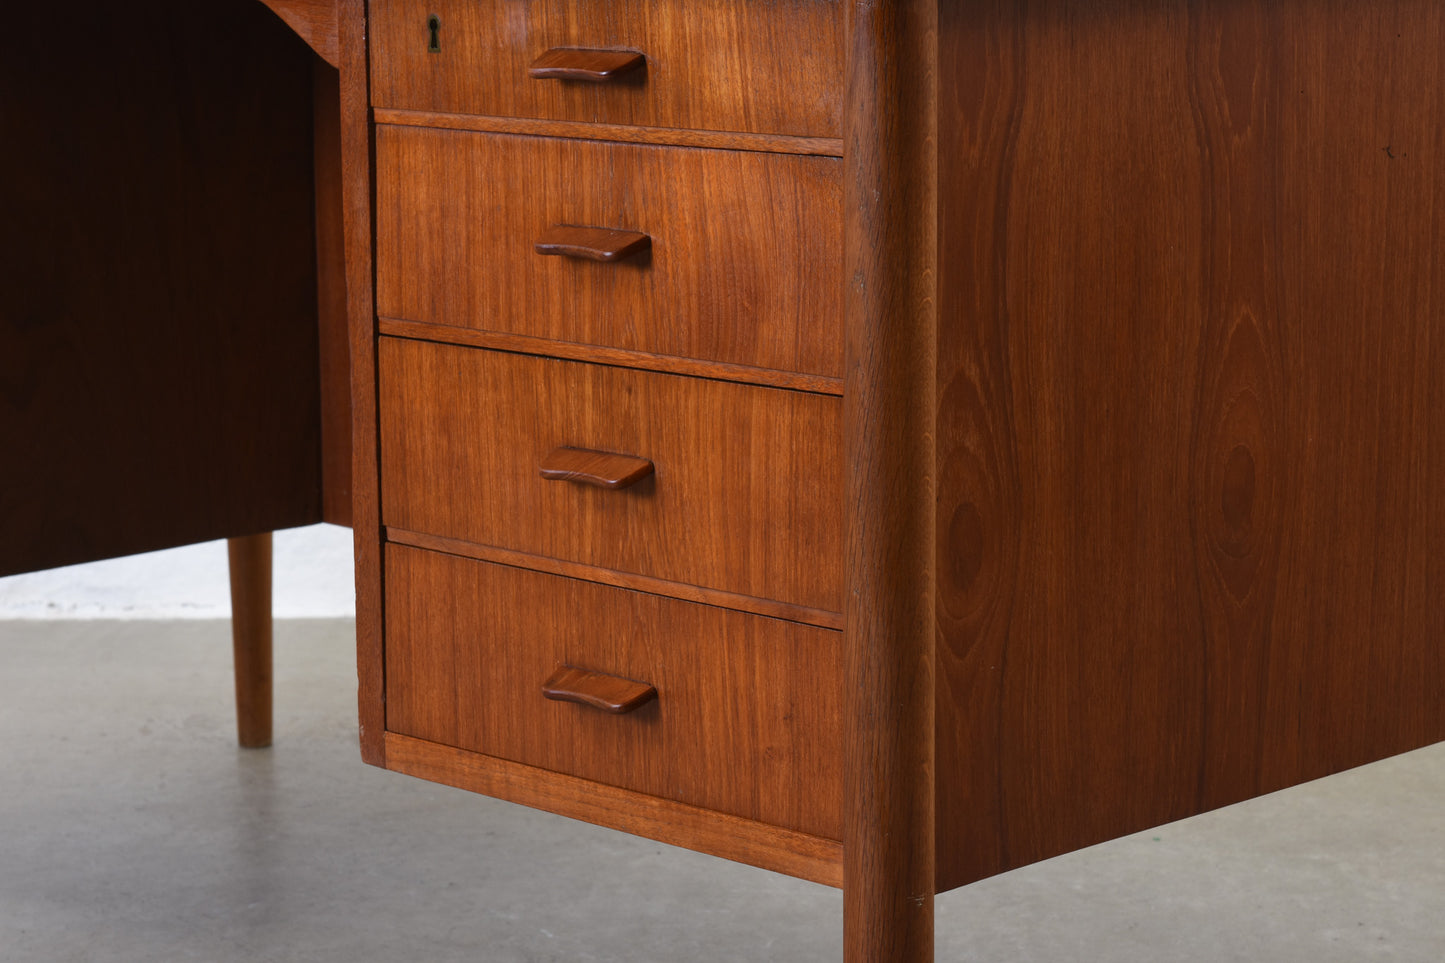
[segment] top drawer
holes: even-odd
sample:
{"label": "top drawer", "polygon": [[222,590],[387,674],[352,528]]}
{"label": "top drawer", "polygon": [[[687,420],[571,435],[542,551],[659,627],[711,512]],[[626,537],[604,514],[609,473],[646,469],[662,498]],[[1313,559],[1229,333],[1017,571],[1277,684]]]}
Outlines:
{"label": "top drawer", "polygon": [[[373,105],[379,107],[588,122],[823,137],[840,137],[844,70],[843,9],[838,0],[427,0],[375,0],[369,5]],[[529,68],[543,53],[556,48],[627,49],[644,54],[642,68],[604,82],[531,78]],[[435,51],[428,18],[437,17]]]}

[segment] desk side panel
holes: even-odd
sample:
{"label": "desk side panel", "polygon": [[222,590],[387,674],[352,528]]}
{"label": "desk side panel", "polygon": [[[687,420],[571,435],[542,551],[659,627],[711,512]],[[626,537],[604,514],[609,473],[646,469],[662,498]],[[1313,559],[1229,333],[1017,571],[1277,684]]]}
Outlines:
{"label": "desk side panel", "polygon": [[320,519],[311,52],[253,0],[197,4],[174,2],[70,5],[54,44],[54,12],[33,4],[10,11],[0,42],[0,254],[0,516],[0,573],[33,569],[308,523]]}
{"label": "desk side panel", "polygon": [[1445,739],[1445,606],[1445,209],[1445,11],[1433,0],[1171,0],[1165,3],[976,0],[947,6],[942,29],[937,645],[940,889]]}

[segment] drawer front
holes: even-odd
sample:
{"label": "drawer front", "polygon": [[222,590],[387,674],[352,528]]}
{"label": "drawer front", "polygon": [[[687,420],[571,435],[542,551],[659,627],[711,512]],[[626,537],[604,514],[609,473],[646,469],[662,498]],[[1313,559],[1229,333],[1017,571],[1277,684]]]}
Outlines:
{"label": "drawer front", "polygon": [[[834,158],[650,146],[384,126],[377,129],[377,300],[381,316],[665,355],[841,378],[841,162]],[[536,243],[564,224],[647,234],[650,249],[614,262],[538,254]]]}
{"label": "drawer front", "polygon": [[[827,137],[840,137],[844,73],[843,6],[837,0],[445,0],[373,0],[369,7],[373,105],[379,107],[646,126]],[[626,49],[644,54],[643,67],[602,82],[533,78],[528,71],[539,57],[555,48]],[[437,17],[434,51],[430,17]]]}
{"label": "drawer front", "polygon": [[[840,399],[822,395],[383,337],[379,350],[382,504],[385,525],[834,612],[841,611],[842,436]],[[542,477],[539,467],[550,452],[565,446],[651,459],[654,474],[619,491]]]}
{"label": "drawer front", "polygon": [[[549,575],[392,545],[386,551],[386,670],[387,730],[833,839],[839,838],[841,693],[838,632]],[[656,699],[624,716],[542,697],[542,685],[562,665],[645,682],[656,689]]]}

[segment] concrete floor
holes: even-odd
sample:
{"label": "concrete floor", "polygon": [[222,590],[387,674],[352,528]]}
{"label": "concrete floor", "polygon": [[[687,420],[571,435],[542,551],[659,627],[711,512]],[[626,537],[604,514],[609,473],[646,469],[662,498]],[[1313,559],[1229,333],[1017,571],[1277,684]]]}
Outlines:
{"label": "concrete floor", "polygon": [[[840,955],[841,900],[833,890],[365,767],[354,746],[354,668],[349,621],[280,622],[277,631],[277,747],[243,752],[234,746],[226,622],[0,622],[0,928],[0,960],[174,963],[181,961],[419,961],[836,961]],[[939,961],[1421,961],[1445,961],[1445,746],[1437,746],[1254,802],[1070,855],[946,894],[937,900]]]}

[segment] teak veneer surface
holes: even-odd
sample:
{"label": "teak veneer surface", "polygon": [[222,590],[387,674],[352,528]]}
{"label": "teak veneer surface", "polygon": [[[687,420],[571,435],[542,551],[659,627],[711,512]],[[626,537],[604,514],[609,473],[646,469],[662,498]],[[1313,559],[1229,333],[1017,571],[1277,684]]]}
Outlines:
{"label": "teak veneer surface", "polygon": [[1131,1],[943,4],[938,456],[938,728],[939,884],[945,887],[1445,739],[1445,337],[1445,8],[1432,0],[1138,3]]}
{"label": "teak veneer surface", "polygon": [[[842,235],[834,228],[841,215],[840,163],[836,159],[739,151],[704,150],[382,126],[377,128],[377,306],[381,316],[650,353],[836,377],[842,368],[840,261]],[[609,264],[539,255],[533,245],[561,224],[648,234],[651,251]]]}
{"label": "teak veneer surface", "polygon": [[[841,433],[839,399],[830,396],[382,337],[379,356],[382,521],[385,525],[832,611],[841,608]],[[547,453],[562,445],[650,458],[655,474],[625,490],[613,491],[541,478],[537,468]]]}
{"label": "teak veneer surface", "polygon": [[[844,72],[842,3],[837,0],[772,0],[766,3],[729,0],[556,0],[552,3],[497,0],[377,0],[370,4],[372,104],[382,107],[674,128],[688,128],[826,137],[838,137]],[[541,79],[528,76],[530,65],[548,50],[561,47],[630,49],[646,55],[644,68],[602,84]],[[439,51],[429,52],[428,16],[440,18]]]}
{"label": "teak veneer surface", "polygon": [[[829,630],[514,568],[391,545],[386,548],[387,724],[388,730],[819,836],[838,839],[841,789],[839,634]],[[542,685],[563,665],[643,682],[657,689],[656,699],[623,716],[545,698]]]}
{"label": "teak veneer surface", "polygon": [[[773,134],[829,138],[839,202],[777,215],[808,244],[838,243],[836,261],[789,297],[826,304],[845,338],[836,368],[776,359],[824,346],[793,335],[744,345],[772,357],[725,355],[749,311],[715,315],[705,336],[664,315],[597,313],[501,310],[480,293],[427,290],[496,264],[426,269],[482,221],[511,217],[496,197],[427,238],[447,198],[383,244],[430,245],[429,262],[395,263],[377,284],[434,315],[387,315],[387,332],[443,340],[461,331],[484,351],[381,338],[382,531],[434,548],[656,591],[665,579],[701,600],[764,598],[831,611],[842,624],[841,753],[846,946],[849,961],[930,959],[931,892],[1445,739],[1445,377],[1440,332],[1445,286],[1445,12],[1435,0],[851,0],[845,3],[659,3],[479,4],[440,15],[462,31],[465,65],[412,47],[416,10],[378,3],[377,105],[403,125],[470,125],[478,134],[410,135],[420,144],[560,141],[546,150],[597,155],[589,191],[659,192],[686,208],[683,148],[572,145],[572,139],[656,141],[678,127],[741,132],[759,150],[781,149]],[[585,793],[558,774],[392,734],[400,768],[575,814]],[[542,485],[535,461],[558,444],[653,458],[658,476],[626,493]],[[582,86],[521,79],[546,48],[635,45],[650,56],[643,84]],[[673,818],[616,790],[591,818],[717,852],[722,836],[693,810]],[[776,55],[779,45],[738,42],[773,16],[835,67],[785,76],[726,67]],[[746,378],[748,371],[827,374],[834,397],[528,356],[555,350],[583,360]],[[716,82],[672,88],[677,62],[624,34],[623,23],[699,32],[693,62]],[[382,130],[379,158],[400,190],[438,188],[399,160],[400,134]],[[381,653],[368,635],[368,726],[381,715]],[[768,121],[812,96],[825,124]],[[818,38],[849,37],[847,95],[829,80],[845,59]],[[494,317],[558,327],[494,331]],[[371,568],[371,626],[379,625],[379,577]],[[617,31],[567,31],[605,21],[616,11]],[[601,223],[658,237],[654,225]]]}
{"label": "teak veneer surface", "polygon": [[841,846],[839,842],[627,790],[559,773],[388,732],[383,740],[390,769],[536,808],[836,887],[841,885]]}

